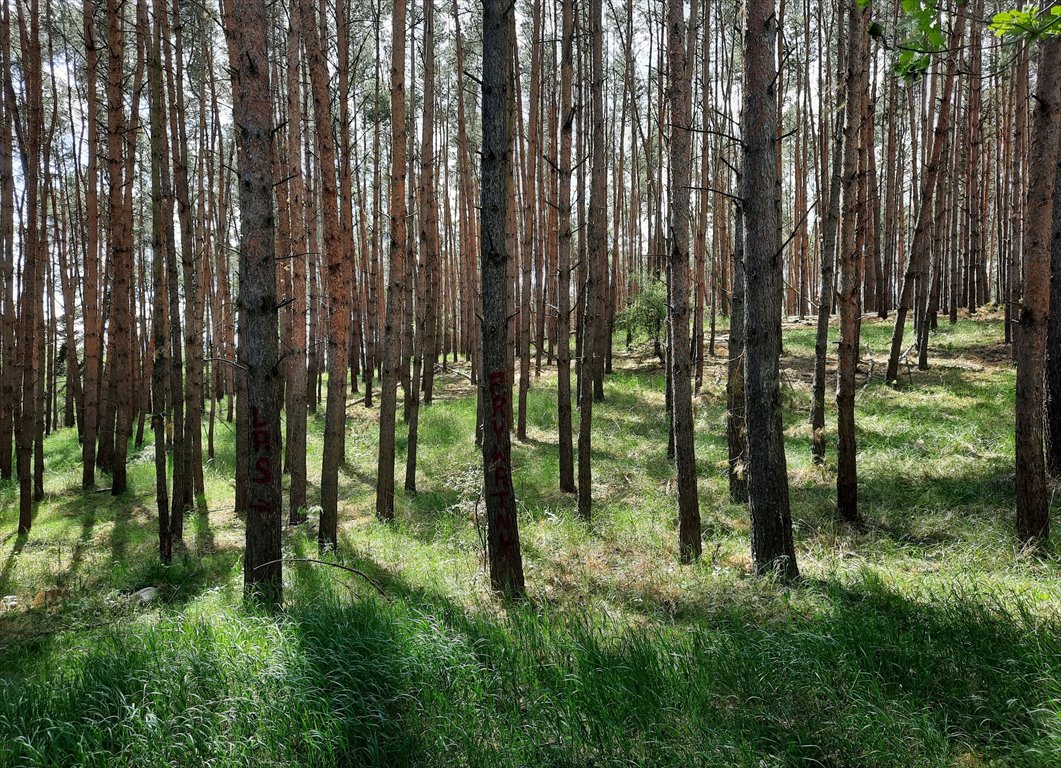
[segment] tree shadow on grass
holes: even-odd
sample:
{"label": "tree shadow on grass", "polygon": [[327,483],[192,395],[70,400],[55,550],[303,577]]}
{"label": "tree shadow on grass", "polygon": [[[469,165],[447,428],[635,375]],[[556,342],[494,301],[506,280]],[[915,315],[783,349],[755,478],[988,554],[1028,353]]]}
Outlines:
{"label": "tree shadow on grass", "polygon": [[[737,594],[681,623],[638,629],[599,614],[557,611],[543,604],[462,606],[357,554],[346,559],[379,582],[388,598],[380,599],[356,580],[343,590],[320,566],[292,567],[289,608],[278,618],[240,611],[202,621],[167,616],[154,625],[132,624],[100,631],[72,658],[49,646],[0,702],[0,742],[28,749],[13,736],[22,734],[53,763],[83,762],[85,748],[99,747],[97,762],[111,765],[149,748],[153,760],[182,765],[210,761],[289,765],[561,765],[816,764],[840,766],[950,765],[968,751],[1023,765],[1051,765],[1058,752],[1046,708],[1058,691],[1061,628],[1055,621],[1000,607],[976,592],[911,599],[869,579],[851,584],[806,581],[794,588],[817,599],[823,609],[808,617],[784,609],[766,620]],[[52,688],[48,660],[76,659],[78,671],[61,690]],[[760,598],[770,594],[770,586],[755,588]]]}
{"label": "tree shadow on grass", "polygon": [[19,556],[22,552],[29,538],[29,533],[18,533],[11,551],[8,556],[0,573],[0,592],[6,593],[9,586],[9,581],[13,570]]}

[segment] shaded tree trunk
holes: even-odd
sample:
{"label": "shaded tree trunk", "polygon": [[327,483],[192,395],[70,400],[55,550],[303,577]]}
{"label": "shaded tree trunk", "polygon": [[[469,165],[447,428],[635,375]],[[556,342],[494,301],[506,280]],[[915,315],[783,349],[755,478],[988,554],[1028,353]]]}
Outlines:
{"label": "shaded tree trunk", "polygon": [[776,87],[775,47],[777,34],[774,0],[748,0],[744,41],[745,60],[742,123],[743,162],[741,198],[745,209],[745,385],[749,480],[748,486],[752,533],[752,554],[756,574],[776,572],[787,578],[798,575],[793,542],[788,483],[781,414],[779,366],[783,291],[778,202],[775,198],[777,168],[774,146],[777,136],[778,114]]}
{"label": "shaded tree trunk", "polygon": [[512,174],[512,127],[508,114],[508,105],[513,93],[511,61],[515,31],[514,8],[503,0],[485,0],[483,23],[483,59],[499,65],[484,67],[482,87],[483,148],[482,159],[481,215],[482,375],[480,382],[480,396],[488,412],[484,430],[482,450],[487,520],[487,539],[491,586],[509,598],[521,598],[525,589],[511,469],[510,429],[511,425],[507,338],[510,252],[506,243],[509,197],[506,187]]}
{"label": "shaded tree trunk", "polygon": [[264,0],[224,0],[225,30],[232,65],[233,117],[236,130],[241,220],[239,320],[240,362],[244,369],[247,429],[237,451],[238,470],[246,473],[246,549],[244,563],[244,595],[278,606],[282,598],[281,530],[282,490],[278,321],[275,284],[275,228],[273,190],[274,133],[269,70],[268,25]]}
{"label": "shaded tree trunk", "polygon": [[840,330],[836,395],[837,413],[837,512],[846,521],[859,521],[854,407],[855,403],[855,381],[859,353],[864,259],[856,229],[867,225],[866,209],[862,204],[866,197],[859,192],[864,180],[860,155],[867,128],[863,123],[866,79],[867,42],[865,32],[868,21],[868,7],[855,0],[850,0],[848,32],[849,46],[846,70],[846,110],[843,143],[842,177],[843,181],[843,207],[840,228],[840,289],[838,299]]}

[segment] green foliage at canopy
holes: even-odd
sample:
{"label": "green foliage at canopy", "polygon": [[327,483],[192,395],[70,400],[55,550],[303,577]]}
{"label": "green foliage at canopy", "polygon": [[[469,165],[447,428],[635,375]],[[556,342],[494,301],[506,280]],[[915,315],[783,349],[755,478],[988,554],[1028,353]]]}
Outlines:
{"label": "green foliage at canopy", "polygon": [[998,13],[992,18],[991,28],[998,37],[1034,39],[1045,36],[1054,36],[1061,33],[1061,5],[1054,5],[1044,10],[1033,4],[1027,4],[1021,8]]}

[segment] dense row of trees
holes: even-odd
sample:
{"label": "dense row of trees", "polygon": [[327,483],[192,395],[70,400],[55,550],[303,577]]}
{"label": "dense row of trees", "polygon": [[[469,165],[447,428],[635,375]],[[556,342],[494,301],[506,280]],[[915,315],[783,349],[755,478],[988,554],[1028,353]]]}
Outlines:
{"label": "dense row of trees", "polygon": [[[898,386],[902,368],[927,368],[932,327],[992,304],[1002,308],[1017,367],[1017,529],[1023,542],[1049,533],[1047,472],[1061,469],[1061,280],[1061,215],[1053,215],[1061,124],[1061,47],[1052,10],[1000,16],[987,0],[954,4],[676,0],[650,4],[527,0],[468,6],[417,0],[193,4],[155,0],[13,0],[0,6],[0,476],[19,478],[19,532],[29,532],[44,487],[44,436],[59,427],[77,427],[87,490],[108,474],[114,495],[126,492],[127,447],[154,433],[161,557],[167,561],[182,540],[184,515],[203,504],[203,460],[212,455],[218,421],[236,422],[236,505],[247,521],[246,583],[251,591],[279,595],[281,524],[304,522],[308,503],[319,501],[321,550],[339,546],[339,483],[351,394],[380,415],[376,511],[381,521],[394,518],[397,421],[408,431],[404,489],[416,492],[419,409],[431,403],[436,371],[456,370],[477,385],[492,584],[511,596],[524,591],[511,466],[511,439],[527,436],[527,392],[548,365],[557,369],[559,488],[576,494],[579,517],[592,517],[593,407],[603,398],[619,322],[644,325],[667,372],[668,453],[675,461],[680,558],[695,561],[702,548],[694,443],[694,392],[704,386],[704,361],[717,350],[716,319],[729,317],[727,388],[730,497],[749,506],[755,571],[796,575],[780,398],[781,318],[818,315],[812,414],[815,459],[824,462],[829,315],[839,315],[836,386],[837,508],[842,519],[859,524],[855,406],[864,313],[894,319],[885,375]],[[320,499],[307,497],[306,414],[325,408]]]}

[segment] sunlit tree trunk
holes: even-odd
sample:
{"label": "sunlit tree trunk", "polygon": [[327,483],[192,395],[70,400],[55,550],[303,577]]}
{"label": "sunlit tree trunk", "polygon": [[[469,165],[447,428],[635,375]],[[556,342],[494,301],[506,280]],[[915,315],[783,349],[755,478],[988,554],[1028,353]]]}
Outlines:
{"label": "sunlit tree trunk", "polygon": [[1027,543],[1048,538],[1050,494],[1047,484],[1043,440],[1043,378],[1050,304],[1052,221],[1056,198],[1055,189],[1061,132],[1061,37],[1054,37],[1042,44],[1035,98],[1036,103],[1032,129],[1023,253],[1023,291],[1014,339],[1017,359],[1016,397],[1016,481],[1017,533],[1021,542]]}
{"label": "sunlit tree trunk", "polygon": [[679,555],[682,563],[698,559],[702,550],[693,432],[692,375],[690,356],[690,190],[692,155],[691,148],[691,65],[686,52],[686,24],[683,0],[668,0],[668,89],[671,130],[668,216],[669,222],[670,314],[671,380],[678,501]]}
{"label": "sunlit tree trunk", "polygon": [[391,160],[389,222],[389,259],[390,267],[387,291],[383,346],[384,361],[380,395],[380,426],[376,489],[376,515],[383,520],[394,519],[395,420],[397,411],[397,388],[402,360],[403,311],[407,286],[406,167],[407,157],[405,83],[406,34],[406,0],[396,0],[393,7],[390,76],[391,124]]}
{"label": "sunlit tree trunk", "polygon": [[321,469],[321,515],[317,541],[322,549],[334,548],[338,542],[338,474],[345,436],[347,329],[349,309],[345,258],[336,181],[336,151],[333,130],[334,121],[330,103],[327,66],[312,2],[308,0],[300,0],[301,23],[311,84],[320,195],[321,222],[323,237],[323,258],[326,269],[328,325],[328,382],[323,459]]}

